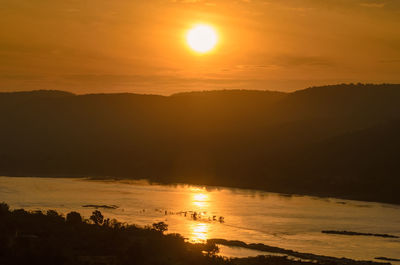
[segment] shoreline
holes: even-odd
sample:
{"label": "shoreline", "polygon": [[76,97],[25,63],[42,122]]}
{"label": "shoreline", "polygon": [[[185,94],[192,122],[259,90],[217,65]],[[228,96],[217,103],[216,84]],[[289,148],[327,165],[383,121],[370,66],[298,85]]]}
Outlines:
{"label": "shoreline", "polygon": [[[278,254],[288,255],[284,257],[290,258],[288,256],[300,259],[300,261],[304,262],[313,262],[317,261],[319,263],[325,264],[329,263],[334,262],[338,264],[356,264],[360,265],[365,264],[375,265],[392,264],[389,262],[383,262],[367,260],[356,260],[342,257],[340,258],[316,254],[299,252],[287,249],[271,246],[265,244],[259,243],[252,243],[248,244],[242,241],[235,240],[217,239],[210,239],[206,242],[212,244],[228,246],[229,247],[236,247],[266,252]],[[399,261],[399,259],[382,257],[378,260],[391,261]]]}
{"label": "shoreline", "polygon": [[[203,187],[207,187],[211,189],[231,189],[233,190],[238,189],[247,191],[252,192],[258,192],[275,193],[281,196],[286,197],[298,196],[299,197],[306,196],[313,197],[321,199],[329,199],[344,200],[360,202],[364,202],[384,204],[395,206],[400,206],[400,202],[396,202],[384,200],[373,200],[361,199],[357,197],[341,195],[327,194],[311,192],[310,193],[302,192],[285,192],[277,190],[269,190],[257,188],[234,186],[236,185],[214,185],[193,183],[187,182],[188,183],[174,182],[164,182],[152,181],[151,179],[135,178],[130,178],[110,176],[101,176],[79,175],[68,174],[68,175],[61,174],[59,175],[50,175],[20,174],[16,175],[10,174],[0,174],[0,177],[23,178],[46,178],[55,179],[59,178],[70,179],[84,179],[92,181],[136,181],[141,183],[146,182],[150,185],[158,185],[173,186],[186,185]],[[337,203],[343,203],[342,201]]]}

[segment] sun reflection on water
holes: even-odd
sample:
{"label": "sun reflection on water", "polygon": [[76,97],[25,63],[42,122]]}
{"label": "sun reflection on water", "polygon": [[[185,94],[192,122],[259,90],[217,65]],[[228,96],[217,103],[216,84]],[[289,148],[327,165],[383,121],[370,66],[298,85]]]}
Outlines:
{"label": "sun reflection on water", "polygon": [[207,194],[203,193],[195,193],[194,195],[193,193],[193,197],[192,201],[193,205],[197,206],[198,207],[202,210],[203,210],[208,207],[209,197]]}
{"label": "sun reflection on water", "polygon": [[193,188],[191,191],[191,203],[195,208],[193,213],[196,217],[192,219],[189,225],[190,236],[189,241],[196,243],[203,243],[209,238],[209,234],[210,224],[206,221],[208,220],[206,215],[209,210],[211,198],[209,193],[203,189],[197,188]]}
{"label": "sun reflection on water", "polygon": [[199,243],[203,243],[208,239],[208,235],[207,234],[209,229],[209,225],[208,223],[194,222],[190,225],[191,234],[190,241],[193,242]]}

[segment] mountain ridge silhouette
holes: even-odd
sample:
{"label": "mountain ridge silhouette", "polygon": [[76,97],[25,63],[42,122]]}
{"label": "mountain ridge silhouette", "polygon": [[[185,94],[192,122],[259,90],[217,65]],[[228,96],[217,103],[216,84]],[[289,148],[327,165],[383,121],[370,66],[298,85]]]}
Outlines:
{"label": "mountain ridge silhouette", "polygon": [[77,95],[62,91],[0,92],[0,147],[0,174],[19,176],[90,176],[130,178],[146,178],[152,181],[164,183],[184,183],[261,189],[270,191],[328,196],[395,203],[400,203],[400,198],[396,188],[399,184],[400,168],[397,164],[400,141],[397,136],[400,131],[400,84],[341,84],[321,87],[313,87],[289,93],[272,91],[230,90],[178,93],[168,96],[133,94],[129,93]]}

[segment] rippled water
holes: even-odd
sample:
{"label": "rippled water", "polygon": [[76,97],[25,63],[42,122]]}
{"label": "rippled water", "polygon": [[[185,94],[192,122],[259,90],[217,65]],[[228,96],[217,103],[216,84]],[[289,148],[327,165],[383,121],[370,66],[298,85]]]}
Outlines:
{"label": "rippled water", "polygon": [[[169,232],[178,232],[193,242],[200,242],[210,238],[220,238],[243,241],[247,243],[262,243],[303,252],[332,256],[371,260],[379,256],[394,258],[400,258],[400,239],[322,234],[320,230],[344,230],[371,233],[384,233],[400,236],[400,206],[385,204],[345,200],[317,198],[308,196],[284,196],[274,193],[225,188],[199,187],[184,185],[173,186],[157,185],[150,185],[144,182],[126,181],[96,181],[84,179],[44,178],[22,178],[0,177],[0,201],[6,201],[12,208],[39,209],[55,209],[64,214],[72,210],[80,211],[85,217],[89,217],[93,209],[81,207],[86,204],[109,205],[117,205],[118,209],[100,209],[105,217],[115,218],[121,221],[142,225],[149,225],[157,221],[165,221],[169,226]],[[225,248],[226,254],[235,256],[235,249]],[[240,250],[236,250],[239,256],[243,256]]]}

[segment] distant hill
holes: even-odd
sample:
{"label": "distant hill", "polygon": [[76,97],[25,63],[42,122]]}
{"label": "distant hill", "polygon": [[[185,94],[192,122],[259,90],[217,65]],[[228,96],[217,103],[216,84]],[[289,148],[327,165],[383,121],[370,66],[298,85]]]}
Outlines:
{"label": "distant hill", "polygon": [[385,84],[379,85],[345,84],[310,88],[290,93],[263,91],[231,90],[182,93],[169,96],[126,94],[105,94],[77,95],[60,91],[43,91],[0,93],[0,175],[87,176],[108,176],[128,178],[147,178],[153,181],[168,183],[179,182],[252,188],[289,193],[298,193],[400,203],[400,195],[397,191],[400,175],[399,156],[396,151],[400,149],[400,85]]}

